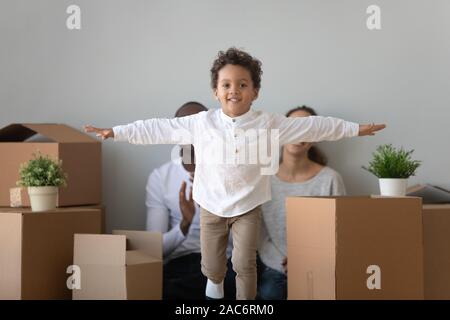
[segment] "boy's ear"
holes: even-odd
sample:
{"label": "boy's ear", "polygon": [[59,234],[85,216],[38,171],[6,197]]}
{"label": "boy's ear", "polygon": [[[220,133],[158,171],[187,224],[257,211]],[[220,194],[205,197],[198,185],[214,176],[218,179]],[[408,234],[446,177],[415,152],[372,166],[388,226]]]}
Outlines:
{"label": "boy's ear", "polygon": [[217,91],[217,89],[214,89],[213,91],[213,95],[216,100],[218,100]]}
{"label": "boy's ear", "polygon": [[253,100],[256,100],[258,98],[259,94],[259,89],[254,89],[254,92],[255,96]]}

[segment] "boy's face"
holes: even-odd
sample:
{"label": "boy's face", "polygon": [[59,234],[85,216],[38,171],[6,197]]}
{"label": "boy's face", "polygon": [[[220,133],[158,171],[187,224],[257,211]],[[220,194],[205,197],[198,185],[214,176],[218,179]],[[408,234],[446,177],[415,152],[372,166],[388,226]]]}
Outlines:
{"label": "boy's face", "polygon": [[220,101],[223,112],[230,117],[236,117],[245,113],[249,110],[252,103],[258,96],[258,89],[254,88],[250,72],[242,66],[229,64],[220,69],[218,75],[217,88],[213,90],[215,97]]}

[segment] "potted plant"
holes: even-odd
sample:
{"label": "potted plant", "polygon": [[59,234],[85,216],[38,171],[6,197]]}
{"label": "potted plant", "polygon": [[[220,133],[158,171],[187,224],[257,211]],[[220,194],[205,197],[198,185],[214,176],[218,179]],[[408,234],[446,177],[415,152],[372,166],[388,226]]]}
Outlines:
{"label": "potted plant", "polygon": [[414,176],[417,169],[420,165],[421,161],[411,159],[411,155],[414,150],[407,151],[402,148],[398,149],[394,148],[391,144],[377,146],[376,152],[373,153],[373,158],[368,167],[362,167],[379,178],[380,190],[380,194],[386,196],[405,196],[407,187],[407,181],[410,176]]}
{"label": "potted plant", "polygon": [[28,187],[28,194],[29,194],[32,211],[41,211],[52,210],[56,208],[57,203],[58,187],[62,186],[66,186],[67,174],[62,171],[62,161],[50,159],[50,158],[39,153],[37,155],[33,153],[33,158],[26,163],[22,164],[19,171],[20,178],[17,184],[20,186]]}

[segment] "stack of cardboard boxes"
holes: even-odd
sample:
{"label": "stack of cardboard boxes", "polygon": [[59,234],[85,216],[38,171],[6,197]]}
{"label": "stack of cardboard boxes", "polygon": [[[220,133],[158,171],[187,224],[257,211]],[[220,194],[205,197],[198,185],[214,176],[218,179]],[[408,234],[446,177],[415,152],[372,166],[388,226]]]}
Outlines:
{"label": "stack of cardboard boxes", "polygon": [[413,197],[291,197],[286,199],[287,219],[288,264],[288,299],[297,299],[450,299],[450,249],[450,205],[422,205],[422,199]]}
{"label": "stack of cardboard boxes", "polygon": [[[0,130],[0,299],[161,299],[162,291],[162,245],[161,234],[124,231],[117,235],[102,235],[105,230],[105,217],[101,194],[102,189],[101,178],[101,142],[71,127],[60,124],[12,124]],[[16,188],[16,182],[19,178],[19,166],[32,158],[33,153],[38,152],[63,161],[63,169],[68,175],[67,188],[59,188],[57,210],[41,212],[31,212],[27,188]]]}
{"label": "stack of cardboard boxes", "polygon": [[[75,233],[101,233],[104,229],[104,213],[101,196],[101,143],[77,130],[65,125],[57,124],[13,124],[0,129],[0,299],[71,299],[72,293],[65,283],[68,277],[67,269],[73,262],[73,238]],[[68,188],[59,188],[57,210],[42,212],[31,212],[29,199],[26,188],[16,188],[16,182],[19,178],[19,166],[32,158],[33,153],[38,152],[63,161],[63,169],[68,175]]]}

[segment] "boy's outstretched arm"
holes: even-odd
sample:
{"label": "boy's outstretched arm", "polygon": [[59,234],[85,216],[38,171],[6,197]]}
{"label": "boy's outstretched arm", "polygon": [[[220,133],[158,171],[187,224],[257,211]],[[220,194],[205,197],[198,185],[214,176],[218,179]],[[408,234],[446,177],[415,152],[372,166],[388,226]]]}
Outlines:
{"label": "boy's outstretched arm", "polygon": [[112,128],[97,128],[90,125],[85,125],[84,128],[85,132],[89,133],[93,132],[96,133],[96,136],[102,138],[100,139],[105,140],[109,138],[114,138],[114,132]]}
{"label": "boy's outstretched arm", "polygon": [[375,132],[382,130],[387,126],[384,124],[373,124],[373,123],[369,125],[359,125],[359,136],[365,136],[369,135],[371,136],[375,135]]}

